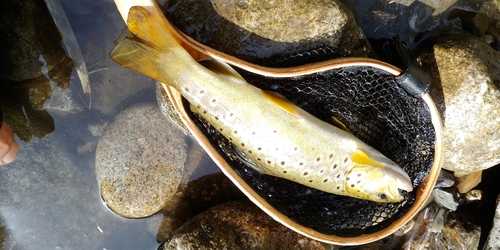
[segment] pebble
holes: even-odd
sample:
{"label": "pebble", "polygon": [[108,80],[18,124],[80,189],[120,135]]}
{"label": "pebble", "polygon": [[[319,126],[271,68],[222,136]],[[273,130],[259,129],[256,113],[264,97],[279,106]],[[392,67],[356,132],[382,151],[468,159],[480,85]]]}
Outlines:
{"label": "pebble", "polygon": [[439,174],[438,178],[435,185],[435,188],[447,188],[452,187],[455,183],[455,179],[454,175],[450,172],[442,169]]}
{"label": "pebble", "polygon": [[481,181],[482,175],[482,171],[478,171],[467,175],[459,177],[457,177],[458,184],[456,186],[460,194],[461,193],[466,193],[471,190],[478,185]]}
{"label": "pebble", "polygon": [[452,193],[445,191],[441,189],[434,189],[432,192],[433,198],[434,196],[434,201],[441,206],[446,208],[452,211],[456,210],[459,204],[458,203],[455,199]]}
{"label": "pebble", "polygon": [[175,193],[180,183],[182,177],[187,155],[187,146],[184,136],[172,123],[166,122],[157,106],[152,104],[139,104],[125,110],[109,125],[104,134],[99,140],[96,152],[96,176],[103,200],[109,208],[119,215],[126,217],[135,218],[147,217],[159,211]]}
{"label": "pebble", "polygon": [[481,201],[483,197],[483,191],[481,190],[470,190],[470,191],[466,193],[465,198],[466,203],[477,202],[477,201]]}

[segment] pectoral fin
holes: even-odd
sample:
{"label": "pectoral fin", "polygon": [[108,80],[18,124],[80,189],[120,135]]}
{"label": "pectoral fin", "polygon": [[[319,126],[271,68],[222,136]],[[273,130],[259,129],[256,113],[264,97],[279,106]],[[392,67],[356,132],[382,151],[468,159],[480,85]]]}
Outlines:
{"label": "pectoral fin", "polygon": [[383,169],[386,168],[382,165],[372,160],[367,153],[360,149],[357,149],[353,155],[351,156],[351,160],[356,163],[366,165],[368,165],[381,168]]}
{"label": "pectoral fin", "polygon": [[283,110],[295,116],[299,116],[299,110],[298,110],[296,105],[277,92],[263,90],[262,93],[265,99]]}

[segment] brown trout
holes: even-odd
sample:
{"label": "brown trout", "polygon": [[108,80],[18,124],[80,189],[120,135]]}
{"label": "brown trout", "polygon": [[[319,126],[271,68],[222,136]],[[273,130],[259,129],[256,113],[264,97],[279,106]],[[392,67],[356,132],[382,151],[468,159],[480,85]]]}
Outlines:
{"label": "brown trout", "polygon": [[157,6],[141,7],[137,6],[130,9],[127,24],[133,36],[124,38],[110,53],[111,58],[122,65],[173,87],[190,102],[192,111],[200,115],[225,137],[232,142],[242,158],[250,162],[250,166],[262,173],[290,180],[325,192],[379,202],[400,202],[403,198],[401,191],[413,191],[413,185],[407,173],[395,163],[373,148],[349,133],[317,118],[292,103],[278,93],[261,90],[248,83],[233,69],[225,63],[214,59],[204,61],[202,65],[193,59],[171,34],[168,22]]}

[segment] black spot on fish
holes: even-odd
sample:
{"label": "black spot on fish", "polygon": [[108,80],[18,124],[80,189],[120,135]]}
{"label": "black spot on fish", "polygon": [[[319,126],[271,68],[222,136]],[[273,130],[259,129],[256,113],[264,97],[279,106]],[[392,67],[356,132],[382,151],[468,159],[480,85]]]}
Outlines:
{"label": "black spot on fish", "polygon": [[287,174],[287,171],[285,170],[282,172],[285,174]]}
{"label": "black spot on fish", "polygon": [[196,108],[199,109],[202,107],[199,105],[197,105]]}
{"label": "black spot on fish", "polygon": [[325,178],[323,181],[325,184],[328,180],[328,178]]}
{"label": "black spot on fish", "polygon": [[304,172],[303,174],[304,176],[308,175],[308,172]]}
{"label": "black spot on fish", "polygon": [[245,145],[245,143],[241,143],[241,146],[244,147]]}
{"label": "black spot on fish", "polygon": [[304,163],[303,162],[299,162],[299,166],[302,166]]}
{"label": "black spot on fish", "polygon": [[285,165],[285,162],[283,161],[282,160],[281,165]]}
{"label": "black spot on fish", "polygon": [[321,157],[317,157],[316,160],[318,163],[321,159]]}
{"label": "black spot on fish", "polygon": [[333,169],[336,169],[338,165],[336,163],[333,165]]}
{"label": "black spot on fish", "polygon": [[204,90],[199,90],[201,91],[198,93],[203,94],[206,92]]}
{"label": "black spot on fish", "polygon": [[261,158],[257,158],[258,161],[261,161]]}
{"label": "black spot on fish", "polygon": [[235,131],[232,132],[235,134],[239,133],[235,130]]}
{"label": "black spot on fish", "polygon": [[252,150],[249,150],[248,153],[252,154]]}
{"label": "black spot on fish", "polygon": [[322,169],[321,168],[320,173],[323,173],[324,171],[324,169]]}
{"label": "black spot on fish", "polygon": [[203,114],[207,114],[207,111],[205,110],[204,109]]}
{"label": "black spot on fish", "polygon": [[356,186],[353,184],[349,185],[353,188]]}
{"label": "black spot on fish", "polygon": [[340,178],[341,175],[339,173],[336,177],[337,179]]}
{"label": "black spot on fish", "polygon": [[348,162],[348,158],[347,156],[344,160],[344,164]]}
{"label": "black spot on fish", "polygon": [[269,160],[266,161],[268,162],[266,163],[271,164],[271,161]]}
{"label": "black spot on fish", "polygon": [[312,181],[314,180],[309,180],[310,183],[314,182]]}
{"label": "black spot on fish", "polygon": [[258,147],[259,152],[262,148],[260,147]]}
{"label": "black spot on fish", "polygon": [[334,155],[332,154],[330,154],[329,157],[329,159],[332,159]]}
{"label": "black spot on fish", "polygon": [[212,103],[216,103],[217,102],[216,99],[212,99]]}

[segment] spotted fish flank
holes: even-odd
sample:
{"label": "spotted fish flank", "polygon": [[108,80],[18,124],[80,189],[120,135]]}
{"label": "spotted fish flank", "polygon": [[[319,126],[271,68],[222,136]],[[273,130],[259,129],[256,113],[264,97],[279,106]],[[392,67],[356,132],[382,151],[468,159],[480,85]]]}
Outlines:
{"label": "spotted fish flank", "polygon": [[214,60],[205,61],[201,64],[196,62],[176,41],[169,33],[165,17],[146,7],[133,7],[129,13],[128,27],[135,36],[122,40],[111,53],[111,57],[120,64],[174,87],[190,102],[192,111],[204,118],[235,146],[243,157],[257,170],[263,173],[291,180],[301,184],[327,192],[380,202],[397,202],[402,200],[401,190],[412,191],[413,187],[408,175],[396,164],[376,150],[347,132],[318,119],[274,92],[263,91],[249,84],[235,71],[225,63]]}

